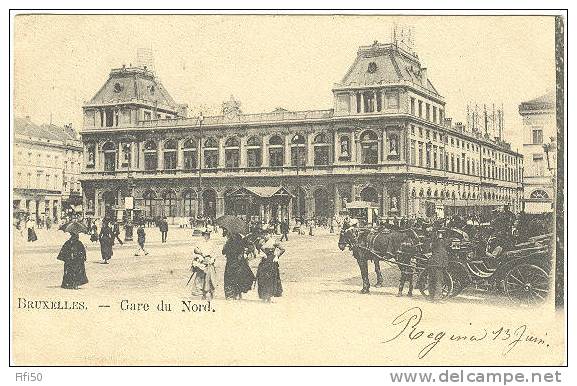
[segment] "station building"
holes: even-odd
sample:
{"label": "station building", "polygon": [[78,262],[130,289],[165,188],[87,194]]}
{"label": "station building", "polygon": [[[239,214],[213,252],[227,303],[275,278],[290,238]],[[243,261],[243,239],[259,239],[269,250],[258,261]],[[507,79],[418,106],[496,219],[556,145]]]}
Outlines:
{"label": "station building", "polygon": [[[221,116],[187,117],[186,106],[175,103],[153,72],[146,68],[121,68],[112,70],[107,81],[91,100],[84,105],[84,127],[82,131],[84,154],[82,181],[85,213],[89,216],[102,217],[114,209],[122,209],[130,196],[138,213],[146,217],[165,216],[171,221],[183,217],[207,216],[214,217],[227,213],[245,213],[266,220],[273,218],[328,218],[342,214],[349,202],[362,201],[378,207],[380,216],[426,217],[435,215],[441,207],[444,213],[486,211],[509,203],[514,211],[520,210],[522,195],[523,158],[505,142],[474,131],[445,117],[445,100],[433,84],[416,53],[395,43],[376,43],[359,48],[355,59],[341,81],[333,86],[334,106],[325,110],[291,111],[282,108],[260,114],[243,114],[239,102],[232,98],[223,104]],[[239,204],[239,195],[246,198]]]}

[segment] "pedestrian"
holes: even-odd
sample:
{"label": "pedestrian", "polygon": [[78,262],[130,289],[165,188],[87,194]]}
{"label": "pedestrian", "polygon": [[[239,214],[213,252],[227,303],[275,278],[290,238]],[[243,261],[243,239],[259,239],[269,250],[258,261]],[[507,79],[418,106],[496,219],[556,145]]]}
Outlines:
{"label": "pedestrian", "polygon": [[33,242],[37,240],[37,235],[35,229],[35,222],[30,218],[26,221],[27,237],[27,241],[29,242]]}
{"label": "pedestrian", "polygon": [[123,241],[119,238],[120,232],[119,222],[115,222],[113,228],[113,236],[112,245],[114,245],[116,240],[121,244],[119,245],[123,245]]}
{"label": "pedestrian", "polygon": [[226,234],[227,240],[223,248],[222,253],[226,258],[226,262],[224,274],[224,290],[226,299],[242,299],[242,294],[249,291],[253,285],[255,277],[247,262],[245,254],[245,242],[239,234],[228,232],[224,227],[222,232]]}
{"label": "pedestrian", "polygon": [[97,222],[93,222],[90,228],[91,234],[90,240],[93,242],[97,242],[99,238],[98,233],[98,229],[96,223]]}
{"label": "pedestrian", "polygon": [[308,224],[309,228],[309,236],[313,236],[313,229],[315,225],[315,223],[314,219],[310,219]]}
{"label": "pedestrian", "polygon": [[135,256],[140,256],[141,251],[144,255],[148,255],[148,251],[145,248],[145,244],[146,236],[144,226],[144,222],[140,223],[138,228],[137,231],[137,240],[138,248],[136,252],[135,251]]}
{"label": "pedestrian", "polygon": [[256,278],[258,286],[258,290],[259,298],[266,302],[271,302],[271,297],[281,297],[283,292],[278,261],[280,257],[285,251],[279,242],[275,241],[273,237],[268,233],[263,237],[265,237],[263,245],[261,247],[262,259],[258,267]]}
{"label": "pedestrian", "polygon": [[444,277],[449,261],[449,246],[444,238],[445,234],[444,229],[440,229],[436,233],[435,237],[432,242],[431,249],[431,256],[428,262],[429,272],[429,292],[430,300],[434,302],[438,301],[443,297]]}
{"label": "pedestrian", "polygon": [[161,233],[161,239],[162,243],[165,243],[167,239],[168,225],[167,220],[166,222],[166,217],[163,217],[159,222],[159,229]]}
{"label": "pedestrian", "polygon": [[113,254],[113,242],[114,236],[113,231],[110,225],[110,221],[108,219],[104,219],[101,230],[99,236],[100,245],[101,251],[101,255],[103,260],[103,264],[108,264],[108,260],[110,260]]}
{"label": "pedestrian", "polygon": [[286,219],[282,221],[280,225],[281,235],[282,233],[280,240],[282,242],[284,240],[288,241],[289,225],[288,220]]}
{"label": "pedestrian", "polygon": [[202,239],[195,245],[191,267],[192,274],[191,279],[194,279],[193,284],[193,295],[202,295],[202,299],[210,300],[213,298],[215,287],[216,273],[214,265],[215,261],[215,257],[214,246],[210,238],[211,233],[205,228],[202,232]]}
{"label": "pedestrian", "polygon": [[79,239],[79,235],[75,232],[71,232],[70,237],[63,245],[57,257],[57,259],[64,262],[64,272],[61,287],[67,289],[77,289],[81,285],[88,283],[85,269],[86,253],[85,247]]}

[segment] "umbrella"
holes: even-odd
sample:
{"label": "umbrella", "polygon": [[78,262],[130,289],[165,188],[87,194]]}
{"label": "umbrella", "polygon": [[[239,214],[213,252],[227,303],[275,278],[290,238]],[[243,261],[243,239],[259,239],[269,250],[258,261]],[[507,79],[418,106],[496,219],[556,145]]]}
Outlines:
{"label": "umbrella", "polygon": [[216,219],[216,223],[223,228],[227,229],[227,231],[231,233],[244,234],[248,234],[248,226],[246,222],[240,218],[235,216],[229,215],[224,215]]}
{"label": "umbrella", "polygon": [[83,223],[75,222],[70,222],[65,228],[65,232],[67,232],[73,234],[77,234],[84,233],[89,234],[89,230],[88,229]]}

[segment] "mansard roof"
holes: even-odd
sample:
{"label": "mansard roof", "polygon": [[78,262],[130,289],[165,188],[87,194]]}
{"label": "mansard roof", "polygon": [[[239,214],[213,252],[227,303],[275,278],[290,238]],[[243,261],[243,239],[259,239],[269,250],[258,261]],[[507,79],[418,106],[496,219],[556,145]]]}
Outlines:
{"label": "mansard roof", "polygon": [[396,83],[403,83],[408,82],[425,89],[433,94],[440,95],[426,75],[426,69],[422,67],[417,55],[406,50],[395,44],[381,44],[376,41],[373,45],[360,47],[357,53],[357,58],[345,75],[341,82],[338,86],[344,87],[367,86],[375,86]]}
{"label": "mansard roof", "polygon": [[556,95],[553,89],[545,94],[535,98],[528,101],[522,102],[519,106],[519,110],[521,113],[525,111],[546,110],[554,110],[556,101]]}
{"label": "mansard roof", "polygon": [[146,68],[134,67],[124,67],[112,70],[107,81],[91,100],[86,105],[101,105],[119,103],[139,103],[154,107],[167,109],[176,112],[178,107],[176,103],[153,72]]}

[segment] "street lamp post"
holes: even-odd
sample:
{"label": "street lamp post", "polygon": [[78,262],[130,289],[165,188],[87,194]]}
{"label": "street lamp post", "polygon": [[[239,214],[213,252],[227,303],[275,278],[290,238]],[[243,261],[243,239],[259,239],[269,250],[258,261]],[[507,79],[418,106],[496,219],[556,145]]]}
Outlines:
{"label": "street lamp post", "polygon": [[299,174],[300,164],[300,145],[299,141],[301,137],[300,136],[299,134],[295,134],[291,140],[292,144],[296,144],[296,167],[297,189],[297,214],[302,227],[302,220],[300,204],[300,195],[301,197],[300,184]]}
{"label": "street lamp post", "polygon": [[202,213],[202,158],[203,160],[202,154],[202,150],[203,132],[202,125],[204,118],[201,111],[198,118],[199,126],[199,143],[198,150],[199,148],[198,161],[198,187],[197,198],[198,202],[197,215],[197,219]]}

